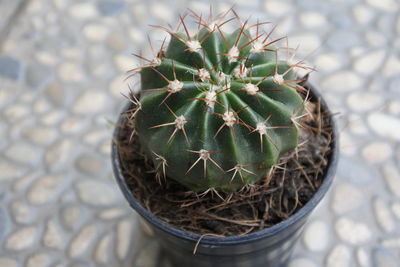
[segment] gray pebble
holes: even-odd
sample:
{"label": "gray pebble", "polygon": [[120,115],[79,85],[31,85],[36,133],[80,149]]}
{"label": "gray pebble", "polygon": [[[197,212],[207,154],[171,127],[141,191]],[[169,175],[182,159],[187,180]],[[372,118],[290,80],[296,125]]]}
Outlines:
{"label": "gray pebble", "polygon": [[22,71],[22,66],[21,62],[13,58],[6,56],[0,56],[0,76],[12,80],[17,80],[21,77]]}
{"label": "gray pebble", "polygon": [[397,267],[400,265],[398,264],[399,260],[395,255],[388,250],[383,248],[378,248],[372,251],[372,257],[374,265],[374,266],[379,267]]}
{"label": "gray pebble", "polygon": [[125,9],[126,5],[126,4],[121,1],[102,1],[97,4],[97,6],[98,10],[101,15],[106,16],[112,16],[116,15],[120,13]]}
{"label": "gray pebble", "polygon": [[36,89],[37,88],[43,87],[52,77],[52,71],[42,66],[38,65],[31,65],[27,70],[25,80],[27,85],[32,88]]}

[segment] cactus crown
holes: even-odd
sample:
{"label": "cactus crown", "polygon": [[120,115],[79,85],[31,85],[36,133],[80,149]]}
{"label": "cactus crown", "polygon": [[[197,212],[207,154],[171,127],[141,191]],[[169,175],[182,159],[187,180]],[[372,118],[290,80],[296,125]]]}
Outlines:
{"label": "cactus crown", "polygon": [[[298,129],[296,119],[303,115],[303,99],[299,93],[302,89],[293,68],[306,68],[301,61],[294,64],[278,59],[278,50],[273,44],[282,39],[270,40],[271,32],[265,34],[260,28],[264,23],[251,24],[247,21],[242,23],[232,8],[211,22],[192,12],[198,23],[198,30],[191,36],[185,23],[184,17],[180,17],[179,30],[175,31],[159,26],[154,26],[169,33],[171,37],[168,47],[164,50],[164,42],[155,58],[151,60],[140,57],[149,63],[131,71],[141,73],[141,87],[140,100],[135,99],[136,107],[134,114],[135,129],[142,147],[148,158],[152,160],[159,174],[173,179],[196,192],[212,189],[232,191],[252,183],[266,176],[271,167],[275,165],[282,154],[294,149],[298,143]],[[224,24],[237,20],[241,23],[237,30],[229,34],[221,30]],[[234,14],[233,19],[226,19],[228,14]]]}

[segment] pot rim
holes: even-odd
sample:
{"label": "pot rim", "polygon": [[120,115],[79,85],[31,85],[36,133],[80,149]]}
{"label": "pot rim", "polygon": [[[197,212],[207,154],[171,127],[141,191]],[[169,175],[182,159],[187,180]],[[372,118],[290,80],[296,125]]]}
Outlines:
{"label": "pot rim", "polygon": [[[270,227],[244,235],[223,237],[209,236],[205,236],[177,228],[161,220],[141,205],[140,201],[136,199],[133,193],[129,188],[123,176],[117,143],[112,141],[112,151],[111,155],[114,174],[120,188],[131,207],[150,223],[156,227],[170,234],[182,239],[189,241],[196,242],[201,238],[202,245],[233,245],[251,242],[267,237],[272,236],[283,231],[306,216],[316,207],[328,190],[332,182],[335,175],[339,157],[339,134],[335,117],[331,115],[331,121],[333,132],[332,151],[329,156],[329,160],[324,179],[320,187],[309,201],[295,213],[287,219]],[[310,91],[311,98],[318,99],[325,110],[330,111],[329,107],[321,95],[311,84],[307,82],[306,86]],[[115,127],[113,137],[116,138],[119,136],[119,127]],[[122,116],[119,117],[117,125],[122,122]],[[122,114],[129,107],[129,103],[123,110]]]}

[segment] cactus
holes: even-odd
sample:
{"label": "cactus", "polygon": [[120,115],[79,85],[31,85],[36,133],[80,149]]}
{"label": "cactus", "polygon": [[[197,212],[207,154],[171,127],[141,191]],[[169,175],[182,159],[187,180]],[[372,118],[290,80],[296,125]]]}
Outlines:
{"label": "cactus", "polygon": [[239,18],[223,20],[228,11],[215,22],[206,22],[201,16],[194,14],[199,26],[195,34],[190,35],[183,17],[179,17],[181,32],[176,32],[160,26],[154,26],[167,32],[171,37],[168,47],[164,50],[164,43],[154,59],[150,60],[140,57],[149,63],[131,71],[141,72],[141,87],[140,100],[135,99],[136,106],[134,119],[135,129],[144,152],[152,161],[158,173],[175,180],[194,191],[217,190],[234,191],[265,177],[283,154],[294,149],[298,144],[299,129],[297,119],[301,117],[304,109],[303,100],[300,94],[302,89],[293,68],[305,68],[302,61],[291,65],[287,60],[279,60],[277,49],[274,45],[283,38],[275,40],[270,39],[271,32],[265,33],[259,29],[264,23],[250,25],[248,21],[241,22],[237,30],[227,33],[222,30],[223,25]]}

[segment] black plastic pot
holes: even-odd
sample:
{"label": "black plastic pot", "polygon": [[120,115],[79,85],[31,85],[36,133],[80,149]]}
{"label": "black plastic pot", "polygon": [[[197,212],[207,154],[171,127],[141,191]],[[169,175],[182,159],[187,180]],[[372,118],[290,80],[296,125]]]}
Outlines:
{"label": "black plastic pot", "polygon": [[[146,221],[158,240],[165,255],[171,262],[173,267],[268,267],[278,267],[286,265],[292,253],[294,246],[300,235],[307,218],[321,200],[328,190],[334,178],[338,161],[338,132],[334,121],[331,117],[333,128],[333,148],[328,160],[328,165],[321,186],[311,199],[299,210],[288,219],[268,228],[242,236],[218,237],[206,236],[202,238],[195,255],[192,254],[200,235],[176,228],[160,220],[143,207],[128,187],[122,172],[120,159],[117,145],[113,142],[112,149],[112,160],[114,172],[119,186],[132,208],[138,212]],[[319,98],[324,111],[329,110],[326,103],[312,86],[307,84],[313,98]],[[118,126],[114,133],[114,138],[118,138],[119,134]],[[118,123],[122,122],[122,117]]]}

